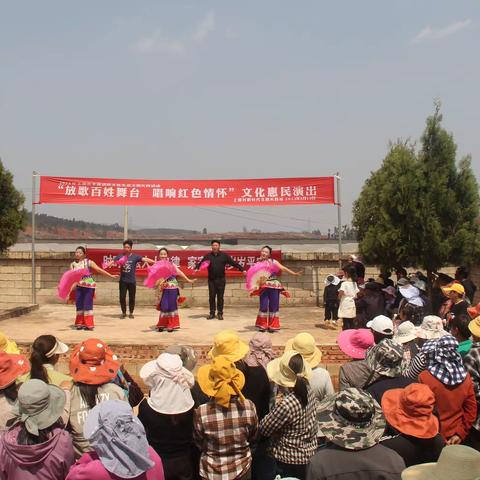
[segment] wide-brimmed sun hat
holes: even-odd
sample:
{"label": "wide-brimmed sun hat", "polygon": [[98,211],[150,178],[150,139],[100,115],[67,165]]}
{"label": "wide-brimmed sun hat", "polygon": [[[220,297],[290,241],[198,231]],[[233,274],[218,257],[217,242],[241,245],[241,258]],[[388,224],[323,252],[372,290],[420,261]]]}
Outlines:
{"label": "wide-brimmed sun hat", "polygon": [[309,380],[312,374],[311,368],[307,362],[303,360],[303,368],[301,373],[297,374],[289,367],[290,360],[296,355],[301,355],[295,351],[291,350],[286,352],[279,358],[275,359],[268,363],[267,368],[267,372],[269,379],[281,386],[290,388],[294,387],[297,380],[297,376],[301,376]]}
{"label": "wide-brimmed sun hat", "polygon": [[381,375],[389,377],[396,377],[401,375],[403,356],[403,347],[399,344],[390,339],[384,339],[376,345],[369,349],[366,355],[366,362],[370,369]]}
{"label": "wide-brimmed sun hat", "polygon": [[472,306],[467,308],[467,311],[472,320],[476,318],[476,317],[480,316],[480,303],[476,304],[478,305]]}
{"label": "wide-brimmed sun hat", "polygon": [[416,306],[422,307],[424,306],[424,302],[420,295],[420,289],[415,286],[409,283],[409,284],[399,287],[399,291],[406,300],[409,303]]}
{"label": "wide-brimmed sun hat", "polygon": [[88,414],[83,429],[85,437],[107,471],[119,478],[136,478],[153,467],[154,463],[150,457],[148,451],[149,446],[143,424],[134,414],[128,402],[117,400],[107,400],[95,406]]}
{"label": "wide-brimmed sun hat", "polygon": [[317,419],[321,433],[329,441],[343,448],[350,450],[362,450],[378,444],[384,433],[386,423],[380,406],[369,393],[357,388],[348,388],[336,394],[328,396],[318,405],[317,414]]}
{"label": "wide-brimmed sun hat", "polygon": [[412,322],[408,321],[403,321],[398,327],[394,335],[393,340],[398,343],[402,344],[407,343],[417,338],[416,327]]}
{"label": "wide-brimmed sun hat", "polygon": [[439,431],[439,419],[434,415],[435,397],[431,389],[426,385],[417,383],[413,383],[404,388],[394,389],[389,390],[384,393],[381,401],[381,405],[386,419],[389,424],[401,433],[417,438],[427,439],[435,437]]}
{"label": "wide-brimmed sun hat", "polygon": [[438,462],[421,464],[409,467],[402,472],[401,476],[402,480],[480,480],[480,452],[472,448],[462,445],[450,445],[443,448],[440,455]]}
{"label": "wide-brimmed sun hat", "polygon": [[448,334],[448,332],[444,330],[443,326],[443,322],[441,318],[437,316],[433,315],[428,315],[424,317],[420,326],[416,328],[416,334],[418,338],[430,340],[440,338]]}
{"label": "wide-brimmed sun hat", "polygon": [[193,407],[194,403],[190,390],[194,385],[195,381],[192,373],[184,367],[181,359],[179,355],[168,353],[163,353],[155,360],[147,363],[140,369],[140,376],[147,387],[150,387],[150,395],[147,402],[152,409],[160,413],[170,415],[183,413],[188,411]]}
{"label": "wide-brimmed sun hat", "polygon": [[3,351],[7,353],[16,354],[20,354],[20,350],[18,348],[16,343],[12,340],[7,337],[5,333],[0,331],[0,351]]}
{"label": "wide-brimmed sun hat", "polygon": [[233,331],[225,330],[215,335],[213,343],[213,348],[208,352],[208,357],[212,359],[221,355],[227,357],[231,362],[235,362],[244,358],[250,349],[247,344],[241,341],[237,333]]}
{"label": "wide-brimmed sun hat", "polygon": [[388,317],[384,315],[378,315],[366,324],[366,327],[371,329],[376,332],[387,335],[393,334],[393,324],[392,320]]}
{"label": "wide-brimmed sun hat", "polygon": [[468,327],[471,333],[476,337],[480,337],[480,315],[478,316],[470,322],[469,321]]}
{"label": "wide-brimmed sun hat", "polygon": [[289,351],[292,350],[296,352],[301,354],[305,361],[309,364],[311,368],[314,368],[320,364],[322,358],[322,354],[316,345],[314,337],[310,334],[306,332],[301,332],[294,337],[290,339],[286,342],[285,351]]}
{"label": "wide-brimmed sun hat", "polygon": [[54,385],[50,385],[38,379],[31,379],[22,384],[19,389],[17,401],[13,407],[12,412],[15,418],[13,424],[23,423],[28,432],[35,436],[39,436],[39,430],[43,430],[49,427],[59,420],[63,412],[66,400],[66,394],[62,389]]}
{"label": "wide-brimmed sun hat", "polygon": [[213,359],[212,364],[202,365],[197,372],[197,381],[202,391],[209,397],[214,398],[215,402],[224,407],[228,408],[232,397],[239,397],[242,401],[244,398],[242,392],[245,382],[244,374],[236,368],[234,363],[224,356],[218,356]]}
{"label": "wide-brimmed sun hat", "polygon": [[94,338],[90,338],[77,345],[72,352],[70,360],[70,373],[74,381],[91,385],[100,385],[109,382],[115,378],[119,369],[119,365],[118,358],[106,344],[102,340]]}
{"label": "wide-brimmed sun hat", "polygon": [[30,370],[30,365],[26,358],[22,355],[14,354],[10,354],[0,350],[0,390],[4,389],[16,381],[17,378],[29,372]]}
{"label": "wide-brimmed sun hat", "polygon": [[273,351],[271,337],[269,334],[262,332],[256,332],[249,341],[249,352],[244,359],[245,363],[249,366],[254,367],[261,366],[265,368],[269,362],[275,358],[275,355]]}
{"label": "wide-brimmed sun hat", "polygon": [[356,359],[364,359],[367,351],[371,347],[375,344],[373,335],[370,329],[349,329],[341,332],[337,339],[337,343],[342,351],[351,358]]}
{"label": "wide-brimmed sun hat", "polygon": [[391,286],[387,286],[387,287],[382,289],[382,293],[383,292],[393,297],[396,297],[396,291],[395,287]]}
{"label": "wide-brimmed sun hat", "polygon": [[164,353],[167,353],[179,355],[185,368],[190,371],[193,371],[196,365],[197,361],[196,355],[194,350],[192,347],[184,345],[171,345],[166,348]]}

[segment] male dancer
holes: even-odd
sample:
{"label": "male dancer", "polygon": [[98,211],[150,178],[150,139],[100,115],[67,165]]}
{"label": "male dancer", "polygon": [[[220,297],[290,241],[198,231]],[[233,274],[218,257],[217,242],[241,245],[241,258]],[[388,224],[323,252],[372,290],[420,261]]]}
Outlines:
{"label": "male dancer", "polygon": [[210,313],[207,318],[211,320],[215,319],[215,312],[217,306],[218,316],[218,320],[223,320],[224,294],[226,282],[225,273],[225,268],[227,264],[245,273],[244,268],[233,260],[229,255],[219,250],[221,244],[219,240],[212,240],[211,245],[212,251],[203,257],[200,262],[196,265],[195,269],[198,270],[201,264],[206,261],[210,262],[208,270],[209,303],[210,309]]}
{"label": "male dancer", "polygon": [[155,264],[154,260],[132,253],[133,241],[129,239],[123,242],[123,253],[116,256],[114,258],[109,264],[109,266],[124,256],[127,256],[126,262],[121,267],[121,271],[119,285],[119,297],[122,314],[119,317],[123,319],[126,318],[126,313],[127,309],[126,304],[126,296],[128,290],[129,300],[129,318],[133,319],[134,317],[135,300],[136,292],[136,267],[139,262],[145,262],[151,264]]}

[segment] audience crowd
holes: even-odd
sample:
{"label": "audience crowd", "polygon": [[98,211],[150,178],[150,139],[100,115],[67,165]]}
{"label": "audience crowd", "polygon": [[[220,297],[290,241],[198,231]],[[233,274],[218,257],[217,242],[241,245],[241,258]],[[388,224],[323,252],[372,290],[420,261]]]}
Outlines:
{"label": "audience crowd", "polygon": [[[207,363],[197,368],[194,348],[174,344],[140,369],[139,375],[148,393],[145,395],[104,340],[89,337],[71,350],[54,335],[42,335],[33,342],[29,360],[21,354],[14,340],[0,332],[0,480],[105,480],[109,479],[160,480],[271,480],[278,479],[321,480],[480,479],[480,305],[472,305],[475,287],[464,267],[457,269],[456,279],[440,273],[432,284],[419,272],[409,276],[404,269],[398,269],[395,282],[387,275],[368,280],[356,258],[343,271],[327,276],[325,295],[325,329],[341,321],[343,328],[336,342],[349,359],[339,370],[339,391],[335,392],[329,372],[322,365],[322,355],[312,334],[301,331],[287,342],[282,355],[275,356],[269,334],[258,332],[245,344],[235,331],[222,331],[214,337]],[[57,370],[61,355],[69,355],[69,376]]]}

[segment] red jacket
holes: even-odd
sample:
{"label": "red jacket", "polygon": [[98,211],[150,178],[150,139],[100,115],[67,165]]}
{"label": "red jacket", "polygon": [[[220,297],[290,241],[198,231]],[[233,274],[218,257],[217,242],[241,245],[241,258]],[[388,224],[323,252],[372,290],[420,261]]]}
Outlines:
{"label": "red jacket", "polygon": [[436,406],[440,419],[440,433],[446,441],[454,435],[458,435],[463,441],[468,434],[477,416],[477,405],[475,396],[473,382],[469,373],[465,379],[461,384],[454,386],[449,386],[445,385],[432,375],[429,371],[425,370],[418,377],[419,382],[428,385],[434,393],[436,401]]}

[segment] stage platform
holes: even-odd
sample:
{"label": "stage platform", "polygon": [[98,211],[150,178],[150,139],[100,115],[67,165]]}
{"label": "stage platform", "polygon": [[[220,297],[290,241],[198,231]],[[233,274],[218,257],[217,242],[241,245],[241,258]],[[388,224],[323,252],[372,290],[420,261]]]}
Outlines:
{"label": "stage platform", "polygon": [[[132,375],[138,380],[138,372],[142,365],[157,356],[169,345],[176,344],[192,345],[195,349],[199,366],[207,361],[207,353],[211,347],[214,335],[222,330],[229,329],[237,331],[242,339],[247,342],[256,331],[254,326],[257,310],[252,308],[239,307],[226,309],[224,313],[225,320],[206,320],[207,310],[203,308],[184,308],[180,310],[181,329],[171,333],[166,332],[158,333],[155,328],[159,313],[153,308],[140,307],[136,310],[134,319],[120,319],[118,307],[108,306],[99,306],[95,308],[95,328],[93,332],[73,330],[74,309],[72,305],[42,305],[38,310],[16,318],[11,318],[0,321],[0,330],[16,341],[24,353],[28,355],[30,346],[36,337],[43,334],[53,334],[68,345],[72,346],[89,337],[100,338],[110,345]],[[339,366],[348,360],[338,348],[336,341],[340,328],[334,329],[326,328],[323,321],[323,309],[310,307],[288,307],[281,310],[281,331],[271,334],[274,349],[280,356],[287,340],[302,331],[311,332],[323,354],[322,365],[329,370],[335,383]],[[68,356],[62,356],[59,368],[68,373]]]}

